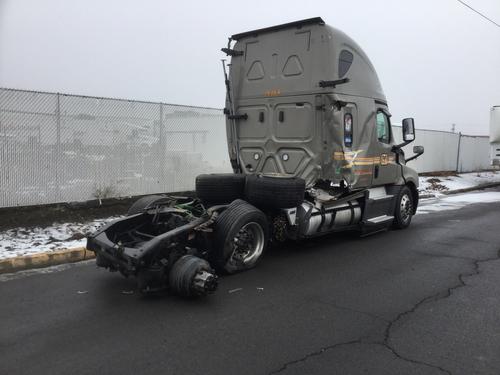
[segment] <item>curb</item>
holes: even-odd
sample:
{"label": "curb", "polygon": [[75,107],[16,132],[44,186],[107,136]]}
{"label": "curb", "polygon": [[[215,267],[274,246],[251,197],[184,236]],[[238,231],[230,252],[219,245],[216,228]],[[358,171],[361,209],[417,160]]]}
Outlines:
{"label": "curb", "polygon": [[[474,186],[469,188],[460,189],[440,192],[440,194],[446,195],[450,195],[462,193],[479,190],[483,190],[489,188],[496,187],[500,186],[500,182],[494,182],[492,183],[487,183],[479,185]],[[419,194],[419,198],[422,199],[430,198],[434,198],[437,196],[434,194]]]}
{"label": "curb", "polygon": [[496,187],[500,186],[500,182],[496,182],[492,183],[487,183],[468,188],[454,190],[446,192],[442,192],[446,195],[451,195],[461,193],[478,190],[483,190],[489,188]]}
{"label": "curb", "polygon": [[30,269],[41,268],[67,263],[71,263],[95,258],[95,253],[83,247],[79,248],[68,249],[51,252],[33,254],[33,255],[14,257],[12,258],[0,259],[0,274],[9,273]]}

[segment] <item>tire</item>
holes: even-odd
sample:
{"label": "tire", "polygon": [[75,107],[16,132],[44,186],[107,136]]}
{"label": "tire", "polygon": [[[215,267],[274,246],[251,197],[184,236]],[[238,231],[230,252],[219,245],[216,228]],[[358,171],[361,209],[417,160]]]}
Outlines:
{"label": "tire", "polygon": [[151,196],[146,196],[139,199],[132,204],[127,212],[127,216],[133,215],[136,214],[141,213],[148,207],[152,206],[156,203],[162,201],[166,197],[162,195],[149,195]]}
{"label": "tire", "polygon": [[297,207],[303,202],[305,193],[305,180],[297,177],[275,177],[251,175],[247,176],[245,190],[245,197],[248,202],[260,208],[273,208],[277,209]]}
{"label": "tire", "polygon": [[227,204],[237,199],[240,199],[244,197],[245,175],[241,174],[231,174],[203,174],[196,177],[196,194],[199,199],[208,204]]}
{"label": "tire", "polygon": [[405,184],[399,192],[396,201],[394,216],[393,227],[396,229],[405,229],[410,225],[413,213],[413,197],[410,189]]}
{"label": "tire", "polygon": [[261,258],[265,250],[268,240],[268,222],[264,213],[255,207],[242,200],[236,200],[230,204],[228,208],[219,215],[215,223],[213,247],[209,255],[210,262],[217,272],[231,274],[254,268]]}

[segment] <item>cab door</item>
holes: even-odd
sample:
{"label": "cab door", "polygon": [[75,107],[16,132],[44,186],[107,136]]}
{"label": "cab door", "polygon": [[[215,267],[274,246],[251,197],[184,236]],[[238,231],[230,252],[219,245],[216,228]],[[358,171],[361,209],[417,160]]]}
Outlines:
{"label": "cab door", "polygon": [[374,158],[374,164],[372,185],[381,185],[392,184],[396,182],[398,170],[398,166],[396,163],[396,155],[392,149],[394,142],[393,140],[392,129],[389,116],[387,110],[384,108],[378,108],[376,112],[375,121],[375,130],[376,144],[373,150],[375,151]]}

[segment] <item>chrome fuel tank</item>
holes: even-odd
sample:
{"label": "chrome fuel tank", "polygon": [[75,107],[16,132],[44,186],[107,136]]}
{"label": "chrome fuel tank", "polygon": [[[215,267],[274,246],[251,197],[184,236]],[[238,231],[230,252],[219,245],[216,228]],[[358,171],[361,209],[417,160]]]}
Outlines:
{"label": "chrome fuel tank", "polygon": [[340,227],[347,226],[359,223],[361,219],[361,209],[358,200],[354,200],[348,202],[333,206],[326,209],[322,207],[318,208],[309,202],[303,202],[301,206],[298,209],[298,220],[300,227],[301,236],[311,236],[332,231]]}

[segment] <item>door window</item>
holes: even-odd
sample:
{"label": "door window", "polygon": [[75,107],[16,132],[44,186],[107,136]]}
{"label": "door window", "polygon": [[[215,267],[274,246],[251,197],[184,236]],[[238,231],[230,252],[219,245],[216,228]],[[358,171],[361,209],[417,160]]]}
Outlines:
{"label": "door window", "polygon": [[376,123],[377,137],[380,142],[386,143],[390,143],[390,125],[388,117],[384,112],[380,111],[378,111],[376,117]]}

